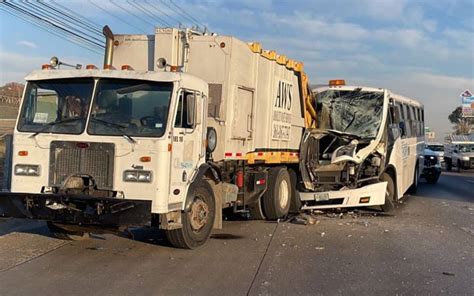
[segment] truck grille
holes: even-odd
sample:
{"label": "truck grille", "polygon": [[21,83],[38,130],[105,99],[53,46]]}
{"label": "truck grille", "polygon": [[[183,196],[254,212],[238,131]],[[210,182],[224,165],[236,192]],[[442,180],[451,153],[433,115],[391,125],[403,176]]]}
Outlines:
{"label": "truck grille", "polygon": [[92,176],[95,180],[98,188],[105,189],[112,189],[113,185],[114,155],[114,144],[108,143],[95,143],[75,142],[53,141],[51,144],[50,157],[49,186],[60,186],[65,180],[68,177],[75,174],[84,174]]}

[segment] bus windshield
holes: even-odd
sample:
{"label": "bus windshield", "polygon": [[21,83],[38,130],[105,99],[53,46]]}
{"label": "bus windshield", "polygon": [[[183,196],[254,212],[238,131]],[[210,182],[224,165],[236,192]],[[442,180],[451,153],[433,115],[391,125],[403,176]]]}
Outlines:
{"label": "bus windshield", "polygon": [[330,129],[352,134],[356,135],[362,138],[375,138],[377,134],[381,124],[383,112],[384,92],[380,91],[375,92],[371,91],[363,91],[359,88],[352,90],[345,90],[331,89],[318,93],[316,97],[316,102],[318,119],[317,126],[321,129]]}
{"label": "bus windshield", "polygon": [[73,134],[79,134],[83,132],[92,95],[94,83],[92,78],[86,79],[63,79],[36,81],[28,82],[24,101],[20,113],[20,118],[18,124],[18,130],[25,132],[43,132]]}

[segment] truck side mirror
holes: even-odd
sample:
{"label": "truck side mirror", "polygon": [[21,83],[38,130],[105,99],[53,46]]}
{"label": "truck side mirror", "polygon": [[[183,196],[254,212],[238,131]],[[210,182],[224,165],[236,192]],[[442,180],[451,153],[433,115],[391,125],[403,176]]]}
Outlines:
{"label": "truck side mirror", "polygon": [[186,115],[186,120],[187,126],[192,126],[194,125],[195,115],[195,102],[196,104],[195,95],[193,94],[187,94],[186,97],[186,106],[187,110]]}

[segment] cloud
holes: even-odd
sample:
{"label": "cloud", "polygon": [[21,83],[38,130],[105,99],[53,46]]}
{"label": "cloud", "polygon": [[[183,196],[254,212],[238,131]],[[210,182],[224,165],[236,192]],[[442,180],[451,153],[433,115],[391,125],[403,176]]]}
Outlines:
{"label": "cloud", "polygon": [[18,44],[21,45],[31,48],[37,48],[37,45],[34,43],[30,41],[22,40],[23,41],[19,41]]}

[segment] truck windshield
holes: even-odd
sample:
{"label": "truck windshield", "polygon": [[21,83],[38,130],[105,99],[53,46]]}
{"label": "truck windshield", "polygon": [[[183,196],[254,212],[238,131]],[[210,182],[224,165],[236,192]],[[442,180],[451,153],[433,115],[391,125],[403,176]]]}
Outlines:
{"label": "truck windshield", "polygon": [[168,117],[170,101],[172,94],[173,84],[165,82],[154,82],[138,80],[118,79],[100,79],[97,86],[96,95],[92,107],[91,116],[88,128],[88,133],[95,135],[111,135],[132,137],[136,136],[147,137],[160,137],[164,134]]}
{"label": "truck windshield", "polygon": [[35,81],[29,82],[26,89],[25,98],[20,113],[20,118],[18,124],[18,130],[25,132],[43,132],[73,134],[79,134],[83,132],[92,95],[94,83],[93,78],[88,79],[64,79]]}
{"label": "truck windshield", "polygon": [[444,150],[444,146],[442,145],[427,145],[427,148],[433,151],[438,152],[443,152]]}
{"label": "truck windshield", "polygon": [[318,118],[318,128],[335,130],[356,135],[362,138],[369,138],[376,137],[381,124],[383,112],[384,93],[382,91],[378,92],[363,91],[359,88],[354,90],[341,90],[331,89],[318,93],[316,99],[316,103]]}

